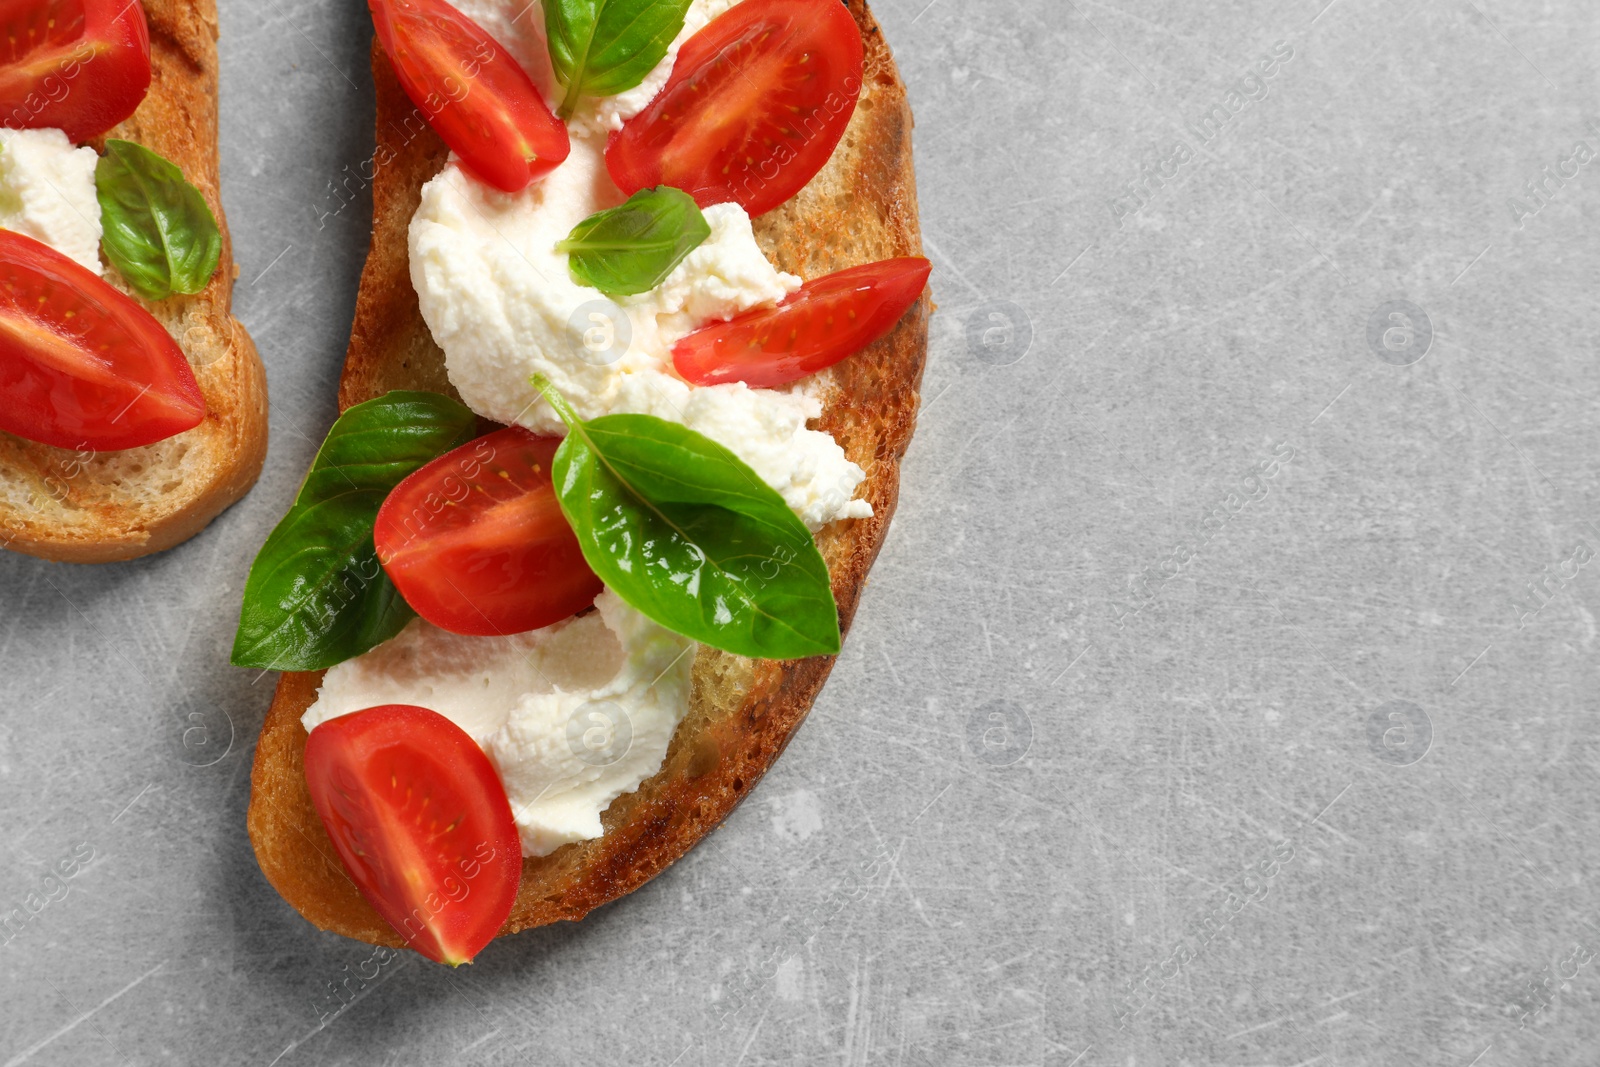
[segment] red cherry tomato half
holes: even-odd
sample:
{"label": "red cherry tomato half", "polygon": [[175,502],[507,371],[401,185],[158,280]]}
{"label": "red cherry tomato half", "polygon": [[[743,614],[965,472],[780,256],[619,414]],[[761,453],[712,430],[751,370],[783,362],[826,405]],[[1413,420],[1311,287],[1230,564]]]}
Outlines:
{"label": "red cherry tomato half", "polygon": [[346,870],[361,893],[414,950],[432,960],[454,966],[471,961],[506,922],[521,882],[521,847],[507,795],[489,759],[468,734],[445,717],[424,707],[386,704],[329,720],[310,731],[303,760],[311,799]]}
{"label": "red cherry tomato half", "polygon": [[0,230],[0,430],[50,445],[73,449],[117,450],[153,443],[194,427],[205,417],[206,404],[183,352],[151,313],[80,265],[38,241],[11,231]]}
{"label": "red cherry tomato half", "polygon": [[852,355],[889,333],[924,291],[932,264],[923,257],[902,257],[848,269],[808,282],[777,307],[754,309],[725,322],[715,323],[683,337],[673,348],[674,365],[680,375],[694,385],[709,385],[737,381],[759,388],[776,387],[820,371]]}
{"label": "red cherry tomato half", "polygon": [[612,179],[626,194],[661,185],[675,186],[690,194],[700,206],[736,201],[755,217],[795,196],[829,160],[854,111],[862,85],[864,50],[858,26],[841,0],[745,0],[713,21],[683,45],[667,85],[648,107],[611,135],[605,155]]}
{"label": "red cherry tomato half", "polygon": [[100,135],[131,115],[145,96],[151,80],[150,41],[144,12],[137,0],[0,0],[0,124],[10,128],[60,127],[75,144]]}
{"label": "red cherry tomato half", "polygon": [[603,586],[584,560],[578,541],[559,506],[551,476],[551,464],[560,439],[538,437],[515,426],[491,433],[436,459],[407,477],[390,494],[378,512],[373,535],[380,562],[408,603],[429,622],[453,633],[486,636],[525,632],[555,623],[591,605]]}
{"label": "red cherry tomato half", "polygon": [[406,93],[427,117],[434,130],[476,176],[503,192],[517,192],[558,165],[569,155],[570,142],[566,126],[555,117],[521,65],[475,23],[443,0],[368,0],[376,33]]}

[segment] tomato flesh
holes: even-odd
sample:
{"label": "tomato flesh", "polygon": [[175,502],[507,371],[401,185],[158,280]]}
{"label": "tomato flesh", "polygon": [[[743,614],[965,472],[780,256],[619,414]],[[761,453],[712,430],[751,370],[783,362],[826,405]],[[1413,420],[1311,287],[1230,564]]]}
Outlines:
{"label": "tomato flesh", "polygon": [[60,127],[75,144],[101,135],[132,114],[144,97],[151,80],[150,44],[145,14],[140,4],[131,0],[0,0],[0,124],[10,128]]}
{"label": "tomato flesh", "polygon": [[775,308],[759,308],[690,333],[673,347],[673,361],[678,374],[694,385],[709,385],[739,381],[758,388],[779,386],[820,371],[854,354],[889,333],[923,293],[932,265],[923,257],[902,257],[848,269],[809,282]]}
{"label": "tomato flesh", "polygon": [[864,48],[855,20],[840,0],[745,0],[712,21],[682,47],[667,85],[649,106],[610,136],[605,154],[610,175],[625,194],[660,185],[676,186],[693,196],[700,206],[736,201],[755,217],[795,196],[828,161],[851,118],[862,86]]}
{"label": "tomato flesh", "polygon": [[147,310],[80,265],[38,241],[15,232],[0,230],[0,430],[57,447],[103,451],[124,449],[153,443],[194,427],[205,417],[205,400],[181,349]]}
{"label": "tomato flesh", "polygon": [[561,439],[539,437],[514,426],[483,436],[429,463],[398,484],[380,508],[373,531],[379,560],[407,602],[432,624],[455,633],[484,636],[519,633],[549,625],[590,606],[603,586],[583,558],[579,543],[560,508],[551,477],[551,462]]}
{"label": "tomato flesh", "polygon": [[443,0],[368,0],[376,33],[405,92],[427,117],[433,128],[473,174],[503,192],[517,192],[564,161],[571,150],[567,127],[556,118],[523,68],[474,22]]}
{"label": "tomato flesh", "polygon": [[346,870],[360,892],[413,949],[432,960],[454,966],[471,961],[503,925],[515,900],[521,875],[521,847],[507,795],[488,757],[464,731],[439,713],[413,705],[383,705],[325,721],[310,731],[303,760],[310,797]]}

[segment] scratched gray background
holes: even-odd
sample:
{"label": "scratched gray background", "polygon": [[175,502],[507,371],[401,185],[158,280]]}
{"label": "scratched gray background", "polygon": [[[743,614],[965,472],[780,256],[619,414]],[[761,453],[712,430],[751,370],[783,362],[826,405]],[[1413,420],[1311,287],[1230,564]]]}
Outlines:
{"label": "scratched gray background", "polygon": [[[835,676],[785,758],[722,830],[654,884],[580,924],[519,935],[455,974],[312,930],[262,880],[243,831],[252,745],[272,682],[224,665],[248,559],[286,505],[328,422],[367,231],[368,198],[332,190],[372,149],[367,15],[354,0],[223,0],[223,175],[241,274],[236,301],[270,368],[273,445],[255,492],[191,543],[157,558],[96,569],[0,558],[0,913],[52,888],[56,898],[0,944],[0,1064],[766,1064],[1594,1064],[1600,1055],[1600,744],[1597,740],[1597,492],[1600,169],[1568,161],[1578,140],[1600,150],[1599,13],[1588,0],[1241,0],[1223,5],[1150,0],[883,0],[878,8],[917,107],[919,187],[938,300],[923,416],[905,471],[903,504]],[[1294,51],[1232,102],[1226,95],[1281,40]],[[77,848],[95,856],[61,891],[45,870]]]}

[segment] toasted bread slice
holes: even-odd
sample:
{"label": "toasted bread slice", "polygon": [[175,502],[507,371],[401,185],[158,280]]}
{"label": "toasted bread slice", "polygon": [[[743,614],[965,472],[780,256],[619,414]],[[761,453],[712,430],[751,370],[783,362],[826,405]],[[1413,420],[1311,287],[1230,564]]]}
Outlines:
{"label": "toasted bread slice", "polygon": [[[0,433],[0,546],[48,559],[73,562],[103,562],[126,559],[166,549],[189,538],[248,490],[260,473],[268,443],[265,375],[253,342],[229,309],[236,270],[219,194],[216,22],[215,0],[143,0],[150,31],[153,74],[149,92],[134,114],[107,135],[140,143],[175,163],[204,196],[221,228],[223,244],[218,270],[202,293],[142,302],[180,343],[208,405],[204,421],[191,430],[152,445],[115,452],[79,453]],[[128,292],[115,271],[107,271],[107,280]]]}
{"label": "toasted bread slice", "polygon": [[[702,647],[694,663],[691,705],[657,774],[612,803],[603,816],[604,836],[563,847],[547,857],[525,859],[520,893],[502,934],[561,920],[573,920],[638,887],[672,863],[722,821],[773,763],[805,716],[832,666],[831,656],[785,662],[753,661]],[[755,221],[758,240],[780,269],[809,278],[866,262],[921,253],[911,155],[911,113],[893,59],[864,0],[848,0],[867,44],[865,84],[855,116],[832,161],[795,200]],[[374,229],[341,386],[341,408],[397,388],[450,391],[442,357],[420,315],[408,268],[407,230],[424,182],[440,171],[449,153],[429,131],[411,137],[404,120],[413,110],[380,49],[374,49],[379,157],[396,154],[374,183]],[[926,349],[929,300],[926,294],[890,336],[834,368],[832,393],[820,423],[868,473],[860,495],[874,506],[873,518],[832,524],[819,535],[843,623],[847,627],[896,505],[900,462],[912,434]],[[282,674],[256,749],[248,824],[259,865],[281,895],[315,925],[363,941],[395,947],[404,944],[348,880],[309,798],[302,761],[307,735],[299,720],[315,698],[321,673]]]}

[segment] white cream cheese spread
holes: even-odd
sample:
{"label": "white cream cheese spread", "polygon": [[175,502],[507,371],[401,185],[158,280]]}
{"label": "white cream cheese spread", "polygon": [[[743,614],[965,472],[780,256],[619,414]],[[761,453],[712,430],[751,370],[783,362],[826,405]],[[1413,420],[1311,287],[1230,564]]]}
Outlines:
{"label": "white cream cheese spread", "polygon": [[[585,419],[618,412],[649,414],[686,425],[731,449],[773,487],[813,530],[835,520],[871,516],[871,504],[853,498],[865,475],[828,434],[806,428],[821,412],[821,401],[805,389],[752,389],[739,383],[694,388],[672,373],[670,346],[698,326],[784,299],[802,280],[776,270],[757,246],[748,215],[734,203],[704,209],[712,233],[654,291],[614,301],[574,281],[557,246],[580,221],[625,199],[605,169],[606,133],[644,108],[668,80],[679,45],[738,0],[695,0],[668,57],[637,88],[616,97],[584,101],[569,126],[573,148],[566,162],[518,194],[503,194],[467,175],[454,160],[424,187],[409,233],[410,270],[424,319],[445,354],[449,378],[469,407],[484,417],[547,434],[564,434],[564,425],[529,382],[543,373]],[[676,726],[687,712],[693,643],[651,623],[607,590],[597,601],[598,611],[527,634],[498,638],[455,636],[417,620],[392,641],[328,671],[317,701],[301,720],[308,729],[332,717],[389,702],[432,708],[463,727],[488,751],[502,776],[527,855],[544,855],[566,843],[599,836],[604,808],[658,770]],[[456,5],[517,58],[551,101],[560,96],[549,66],[540,7],[495,0],[464,0]]]}
{"label": "white cream cheese spread", "polygon": [[800,278],[778,272],[761,253],[744,210],[736,204],[713,205],[704,212],[713,233],[654,291],[614,302],[573,280],[556,245],[588,216],[625,200],[604,169],[604,134],[573,135],[571,156],[552,173],[515,195],[497,192],[451,164],[424,186],[410,230],[410,269],[424,318],[446,357],[447,372],[465,403],[485,417],[549,434],[564,433],[563,424],[531,386],[532,374],[543,373],[585,419],[616,412],[651,414],[687,425],[731,449],[758,472],[814,529],[834,519],[870,516],[870,505],[851,499],[865,475],[827,434],[804,427],[821,412],[819,401],[798,390],[753,390],[739,383],[693,389],[671,373],[670,345],[692,329],[780,299],[800,286]]}
{"label": "white cream cheese spread", "polygon": [[308,730],[328,719],[382,704],[401,703],[423,706],[452,719],[483,747],[500,771],[526,855],[545,855],[566,843],[601,836],[600,814],[617,797],[635,789],[659,768],[677,725],[687,710],[693,643],[654,624],[607,590],[596,601],[597,610],[529,633],[503,637],[473,637],[451,634],[416,619],[396,638],[327,672],[317,700],[301,720]]}
{"label": "white cream cheese spread", "polygon": [[21,130],[0,129],[0,227],[39,240],[98,275],[101,271],[99,248],[102,235],[101,213],[94,178],[98,155],[92,147],[75,147],[60,129],[46,128]]}

